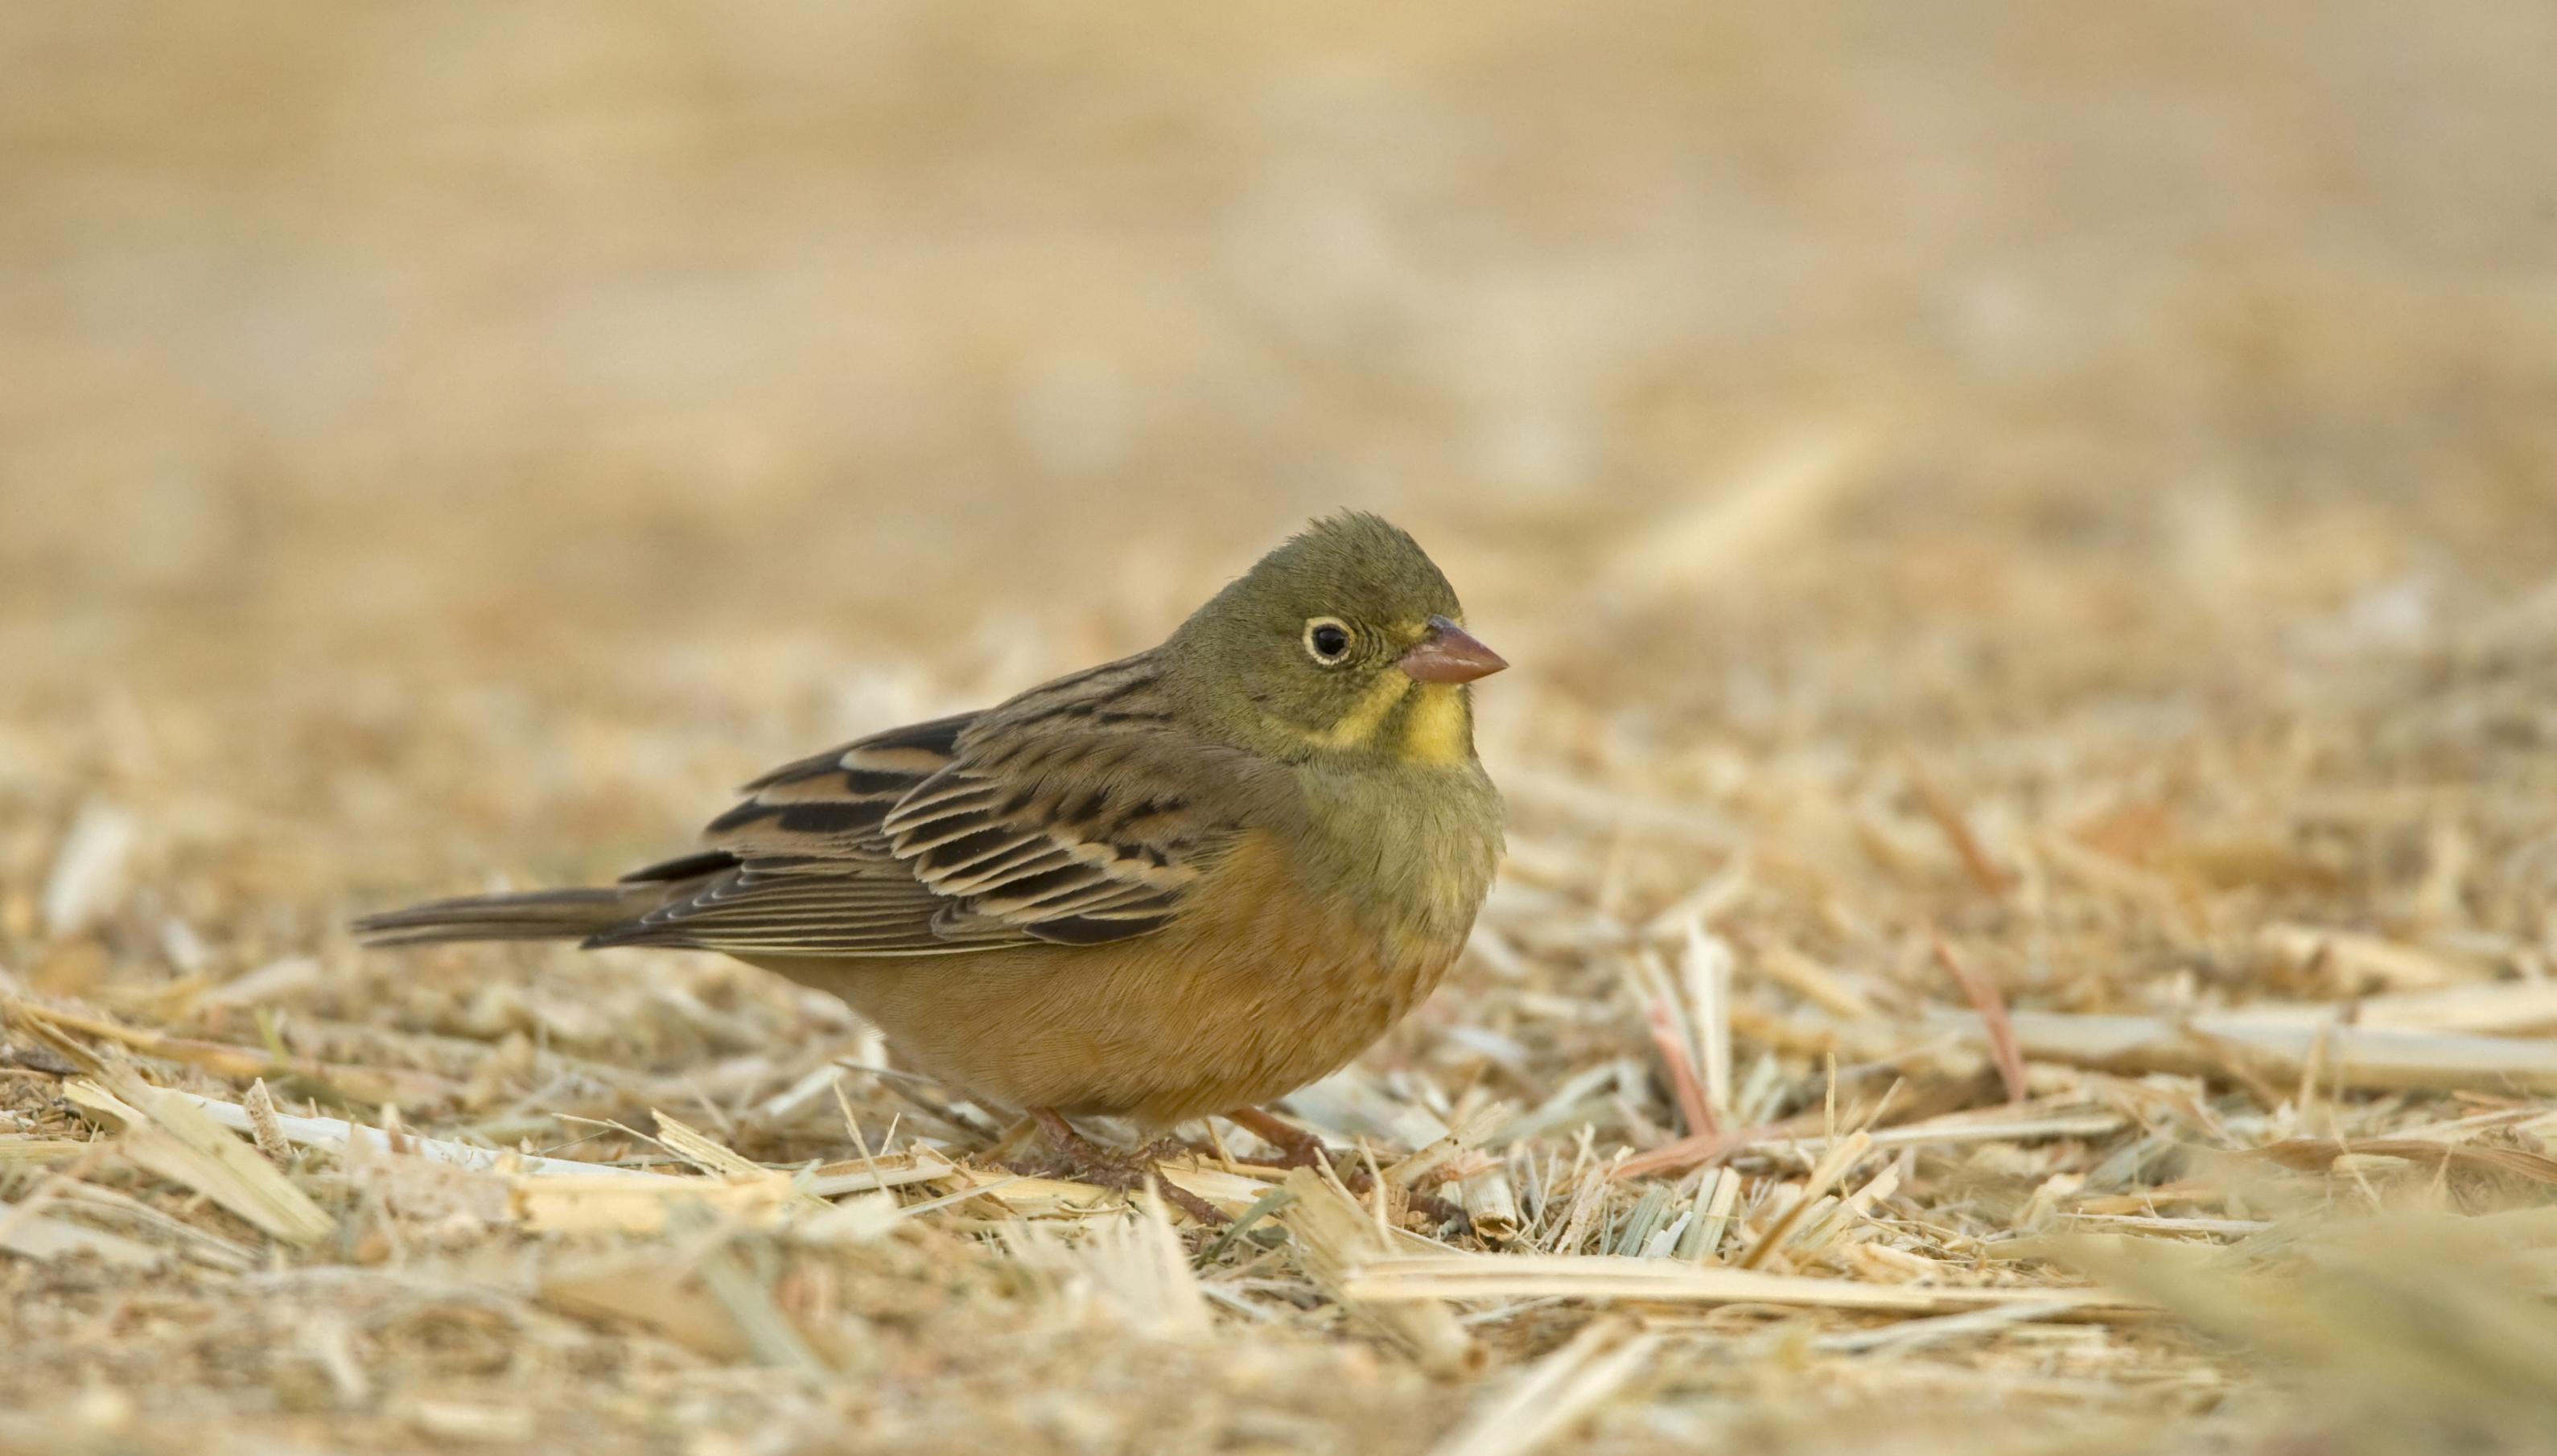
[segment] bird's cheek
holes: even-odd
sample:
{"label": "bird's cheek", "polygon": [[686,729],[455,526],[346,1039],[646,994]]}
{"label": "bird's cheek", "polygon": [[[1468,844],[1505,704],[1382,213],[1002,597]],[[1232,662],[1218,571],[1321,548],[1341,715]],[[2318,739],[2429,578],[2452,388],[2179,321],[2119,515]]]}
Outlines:
{"label": "bird's cheek", "polygon": [[1401,704],[1413,684],[1398,673],[1387,671],[1370,680],[1338,714],[1327,730],[1318,736],[1324,746],[1338,748],[1359,748],[1370,744]]}

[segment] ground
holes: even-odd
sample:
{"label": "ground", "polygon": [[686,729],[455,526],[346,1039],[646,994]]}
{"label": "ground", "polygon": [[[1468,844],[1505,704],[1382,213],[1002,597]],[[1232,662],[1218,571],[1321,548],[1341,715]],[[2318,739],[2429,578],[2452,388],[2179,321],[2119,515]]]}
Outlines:
{"label": "ground", "polygon": [[[0,30],[0,1451],[2529,1451],[2557,1385],[2557,17],[2544,6],[1677,7],[1114,8],[337,7],[17,7]],[[1177,1177],[1244,1220],[1238,1233],[992,1163],[987,1115],[912,1077],[836,1003],[712,956],[514,947],[359,951],[346,917],[433,893],[597,880],[680,850],[740,780],[825,745],[1143,646],[1305,517],[1349,503],[1390,514],[1430,548],[1511,669],[1480,692],[1482,752],[1512,812],[1503,875],[1451,983],[1361,1062],[1288,1106],[1391,1191],[1222,1163],[1263,1149],[1221,1125]]]}

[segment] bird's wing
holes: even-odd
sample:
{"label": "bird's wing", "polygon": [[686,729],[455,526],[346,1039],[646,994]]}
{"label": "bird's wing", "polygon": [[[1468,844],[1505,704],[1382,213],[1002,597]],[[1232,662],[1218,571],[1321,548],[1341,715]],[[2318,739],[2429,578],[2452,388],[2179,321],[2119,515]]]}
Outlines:
{"label": "bird's wing", "polygon": [[1179,730],[1153,697],[1151,664],[1140,657],[1033,690],[998,709],[892,730],[777,770],[748,786],[749,798],[709,827],[709,851],[638,873],[670,882],[668,899],[635,922],[596,936],[589,944],[681,946],[764,955],[846,956],[950,953],[1023,944],[1097,944],[1147,934],[1172,923],[1186,893],[1247,827],[1255,764]]}

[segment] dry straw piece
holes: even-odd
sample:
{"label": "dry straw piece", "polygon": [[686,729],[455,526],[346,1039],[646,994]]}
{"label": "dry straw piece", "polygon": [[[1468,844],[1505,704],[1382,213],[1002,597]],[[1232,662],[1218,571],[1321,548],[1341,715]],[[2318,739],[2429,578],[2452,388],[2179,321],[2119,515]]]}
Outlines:
{"label": "dry straw piece", "polygon": [[336,1221],[256,1152],[254,1146],[225,1129],[186,1098],[126,1076],[113,1079],[117,1094],[85,1080],[67,1084],[64,1094],[79,1108],[113,1121],[124,1129],[117,1146],[122,1155],[149,1172],[195,1190],[274,1238],[296,1245],[313,1245],[336,1230]]}
{"label": "dry straw piece", "polygon": [[1278,1215],[1301,1249],[1305,1272],[1319,1286],[1409,1350],[1424,1369],[1441,1376],[1456,1376],[1478,1367],[1486,1357],[1449,1310],[1425,1297],[1380,1304],[1355,1291],[1363,1287],[1373,1262],[1394,1254],[1399,1242],[1395,1232],[1362,1207],[1335,1182],[1304,1168],[1292,1171],[1282,1185],[1293,1201]]}
{"label": "dry straw piece", "polygon": [[1463,1254],[1370,1260],[1346,1283],[1344,1293],[1352,1299],[1379,1302],[1549,1297],[1637,1303],[1757,1304],[1922,1314],[2011,1304],[2062,1306],[2076,1311],[2146,1310],[2146,1301],[2096,1290],[2038,1286],[1923,1286],[1781,1274],[1733,1267],[1702,1267],[1666,1260],[1592,1257],[1519,1257],[1492,1258]]}

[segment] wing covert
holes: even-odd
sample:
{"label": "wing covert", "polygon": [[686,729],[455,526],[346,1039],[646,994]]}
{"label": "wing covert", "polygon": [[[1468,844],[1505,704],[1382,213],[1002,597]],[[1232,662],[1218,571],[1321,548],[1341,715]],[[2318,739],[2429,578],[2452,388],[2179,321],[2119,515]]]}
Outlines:
{"label": "wing covert", "polygon": [[[667,899],[636,922],[597,936],[589,944],[685,946],[749,954],[835,956],[937,954],[1033,944],[1093,945],[1152,933],[1173,922],[1185,896],[1247,828],[1254,787],[1271,766],[1181,731],[1156,690],[1156,664],[1142,655],[1036,688],[995,710],[896,728],[779,768],[745,786],[746,799],[708,826],[706,853],[638,873],[671,880]],[[663,872],[699,869],[690,880]]]}

